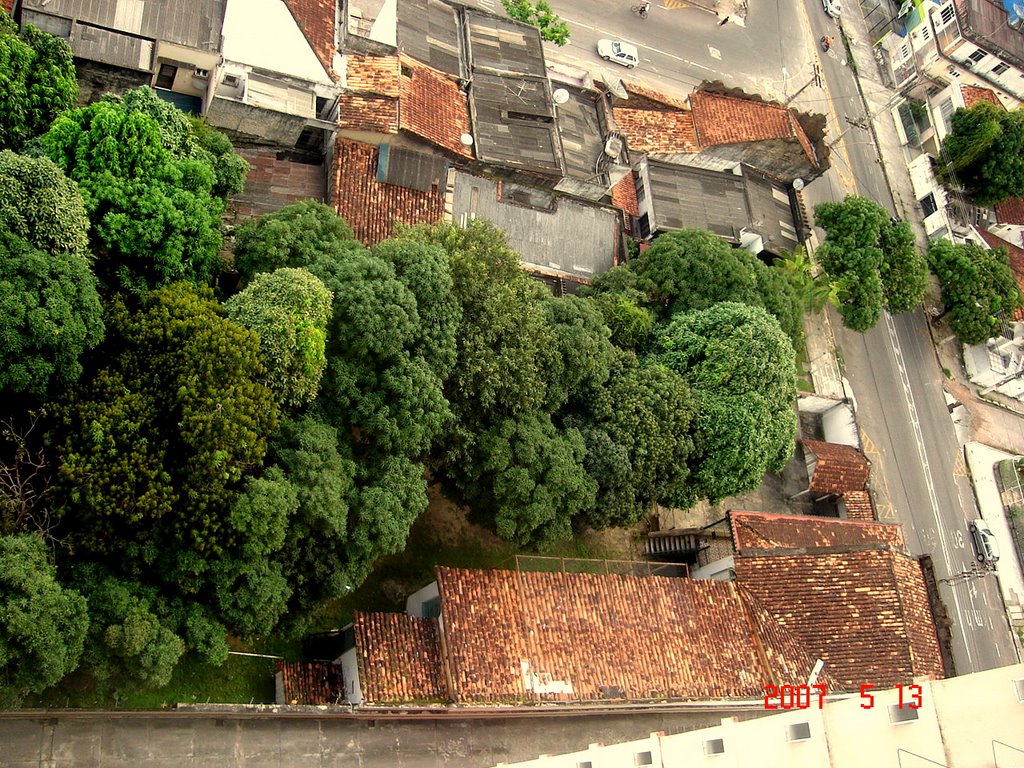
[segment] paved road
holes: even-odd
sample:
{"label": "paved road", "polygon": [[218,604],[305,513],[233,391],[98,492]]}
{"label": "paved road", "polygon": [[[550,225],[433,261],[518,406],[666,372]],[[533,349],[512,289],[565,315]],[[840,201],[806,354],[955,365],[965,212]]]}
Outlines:
{"label": "paved road", "polygon": [[[916,554],[931,554],[940,580],[974,568],[973,551],[966,529],[966,520],[977,515],[973,494],[942,390],[943,373],[937,361],[923,313],[916,312],[893,318],[886,315],[876,328],[864,335],[840,330],[836,336],[857,403],[865,451],[873,463],[873,484],[880,517],[903,523],[910,550]],[[843,50],[834,49],[822,61],[822,70],[835,111],[829,124],[847,132],[833,154],[835,174],[811,184],[807,191],[811,203],[837,198],[837,191],[852,191],[877,201],[892,212],[892,202],[869,130],[841,125],[848,116],[863,120],[865,112]],[[954,624],[952,631],[953,653],[958,673],[978,671],[1017,662],[996,580],[992,577],[939,585]],[[819,38],[829,27],[816,0],[805,0],[811,24]],[[847,13],[858,13],[855,4],[849,3]],[[877,87],[865,79],[865,87]]]}
{"label": "paved road", "polygon": [[[692,7],[670,8],[656,1],[648,19],[642,20],[629,10],[638,0],[554,0],[551,7],[570,24],[571,43],[563,49],[546,43],[546,55],[551,59],[562,60],[590,70],[602,67],[626,78],[634,76],[653,86],[661,86],[671,93],[687,94],[704,80],[723,80],[728,85],[779,98],[786,98],[812,78],[813,49],[807,44],[809,39],[805,21],[797,3],[779,0],[756,0],[752,5],[745,29],[732,23],[719,26],[715,15]],[[632,43],[640,48],[641,62],[637,70],[628,70],[614,64],[606,64],[596,55],[595,44],[598,38],[618,38]]]}

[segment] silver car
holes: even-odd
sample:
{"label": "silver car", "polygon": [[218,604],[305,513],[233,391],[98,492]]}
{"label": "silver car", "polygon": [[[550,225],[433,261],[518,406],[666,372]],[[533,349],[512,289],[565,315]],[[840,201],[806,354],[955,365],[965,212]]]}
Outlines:
{"label": "silver car", "polygon": [[840,0],[822,0],[823,7],[826,13],[833,18],[838,19],[841,15],[841,4]]}
{"label": "silver car", "polygon": [[994,563],[999,560],[999,554],[995,539],[991,531],[984,519],[979,518],[972,521],[968,527],[973,539],[976,552],[976,556],[979,562],[983,562]]}
{"label": "silver car", "polygon": [[597,41],[597,51],[600,57],[606,61],[613,61],[626,67],[632,69],[639,63],[639,53],[636,47],[623,41],[607,39],[601,39]]}

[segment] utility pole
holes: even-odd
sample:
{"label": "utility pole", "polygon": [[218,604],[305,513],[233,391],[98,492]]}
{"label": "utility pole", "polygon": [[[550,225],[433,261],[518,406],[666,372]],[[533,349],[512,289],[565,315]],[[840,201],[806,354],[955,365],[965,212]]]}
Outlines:
{"label": "utility pole", "polygon": [[829,150],[833,147],[850,131],[854,128],[868,129],[868,123],[882,112],[892,107],[902,96],[899,94],[894,94],[888,99],[886,103],[874,112],[870,114],[864,119],[852,119],[848,117],[846,119],[850,123],[850,127],[841,132],[834,140],[827,145]]}
{"label": "utility pole", "polygon": [[795,98],[807,88],[813,85],[820,87],[822,86],[821,71],[817,61],[813,65],[813,75],[811,79],[784,102],[784,106],[788,106]]}

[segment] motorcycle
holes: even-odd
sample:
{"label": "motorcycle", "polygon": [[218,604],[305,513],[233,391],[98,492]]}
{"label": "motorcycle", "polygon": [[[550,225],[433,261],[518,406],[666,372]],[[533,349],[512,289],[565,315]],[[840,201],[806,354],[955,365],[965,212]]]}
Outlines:
{"label": "motorcycle", "polygon": [[822,51],[827,53],[830,49],[832,45],[832,38],[825,36],[821,38],[820,42],[822,49]]}

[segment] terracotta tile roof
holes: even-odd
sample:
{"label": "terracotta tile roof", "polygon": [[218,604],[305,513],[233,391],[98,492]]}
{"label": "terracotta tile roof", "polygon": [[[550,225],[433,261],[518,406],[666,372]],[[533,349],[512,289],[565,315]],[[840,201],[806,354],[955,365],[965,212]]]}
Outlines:
{"label": "terracotta tile roof", "polygon": [[10,15],[13,10],[13,4],[14,0],[0,0],[0,7],[6,12]]}
{"label": "terracotta tile roof", "polygon": [[330,663],[277,662],[276,669],[281,676],[283,695],[283,700],[277,703],[299,705],[320,705],[335,704],[344,701],[344,689],[341,666]]}
{"label": "terracotta tile roof", "polygon": [[731,511],[729,515],[732,528],[734,547],[741,554],[763,554],[765,550],[818,549],[844,549],[852,547],[861,548],[871,546],[880,549],[907,550],[900,525],[798,515],[789,515],[755,512]]}
{"label": "terracotta tile roof", "polygon": [[640,216],[633,173],[629,172],[612,188],[612,202],[614,206],[633,216]]}
{"label": "terracotta tile roof", "polygon": [[[1008,253],[1010,266],[1017,280],[1020,289],[1024,294],[1024,249],[1003,239],[991,232],[978,230],[979,234],[991,248],[1004,247]],[[1024,308],[1015,310],[1013,317],[1014,321],[1024,320]]]}
{"label": "terracotta tile roof", "polygon": [[459,155],[472,157],[471,151],[460,142],[460,135],[470,131],[467,97],[451,77],[411,58],[403,55],[401,59],[402,69],[411,73],[400,76],[400,127],[418,136]]}
{"label": "terracotta tile roof", "polygon": [[657,152],[697,152],[699,148],[692,115],[688,110],[638,109],[630,107],[614,107],[613,114],[617,127],[625,133],[630,148],[638,151]]}
{"label": "terracotta tile roof", "polygon": [[330,203],[347,222],[357,238],[367,245],[372,245],[392,236],[395,223],[413,224],[438,222],[444,215],[443,191],[426,192],[379,182],[375,179],[378,154],[376,147],[338,137],[336,144],[334,175]]}
{"label": "terracotta tile roof", "polygon": [[842,500],[846,508],[848,520],[869,521],[875,520],[875,510],[873,501],[868,491],[865,490],[861,491],[848,491],[843,493]]}
{"label": "terracotta tile roof", "polygon": [[361,693],[366,703],[383,702],[442,701],[448,698],[440,656],[437,618],[419,618],[397,613],[357,613],[353,617]]}
{"label": "terracotta tile roof", "polygon": [[349,53],[346,57],[346,86],[347,90],[397,98],[400,94],[400,61],[398,56],[371,56]]}
{"label": "terracotta tile roof", "polygon": [[764,681],[805,680],[813,660],[778,626],[766,608],[744,598],[734,583],[651,576],[437,569],[446,654],[454,701],[476,703],[533,700],[577,700],[675,698],[690,699],[761,696]]}
{"label": "terracotta tile roof", "polygon": [[850,446],[814,440],[803,440],[802,444],[805,450],[813,453],[817,459],[810,482],[810,488],[812,492],[828,494],[841,494],[848,491],[864,490],[868,479],[870,464],[862,452]]}
{"label": "terracotta tile roof", "polygon": [[998,222],[1004,224],[1009,224],[1020,225],[1024,224],[1024,199],[1020,198],[1011,198],[1003,202],[995,205]]}
{"label": "terracotta tile roof", "polygon": [[797,138],[810,163],[817,165],[817,161],[810,141],[790,110],[778,105],[699,91],[690,94],[690,104],[696,133],[700,147],[775,139]]}
{"label": "terracotta tile roof", "polygon": [[917,562],[907,555],[889,551],[864,551],[832,554],[736,557],[735,566],[737,582],[762,602],[778,623],[814,656],[823,659],[842,690],[856,690],[865,682],[882,688],[910,683],[916,675],[942,676],[943,670],[936,632],[931,617],[923,575]]}
{"label": "terracotta tile roof", "polygon": [[961,92],[966,108],[969,109],[975,104],[981,101],[987,101],[1005,110],[1005,108],[1000,101],[997,96],[991,89],[965,84],[960,85]]}
{"label": "terracotta tile roof", "polygon": [[341,129],[362,130],[390,134],[397,134],[399,126],[399,101],[392,97],[368,94],[345,92],[339,96],[338,125]]}
{"label": "terracotta tile roof", "polygon": [[338,78],[333,68],[334,57],[337,50],[335,42],[336,20],[336,0],[285,0],[286,5],[321,63],[334,80]]}

